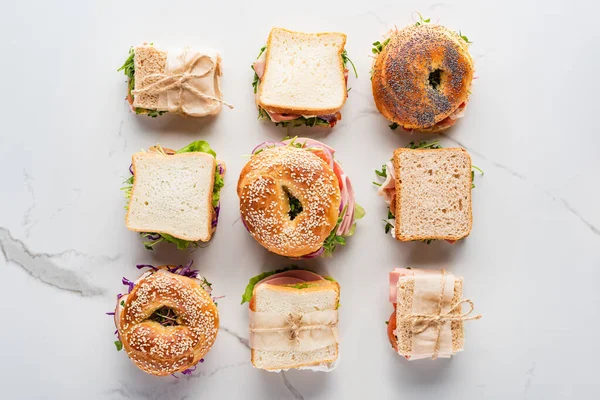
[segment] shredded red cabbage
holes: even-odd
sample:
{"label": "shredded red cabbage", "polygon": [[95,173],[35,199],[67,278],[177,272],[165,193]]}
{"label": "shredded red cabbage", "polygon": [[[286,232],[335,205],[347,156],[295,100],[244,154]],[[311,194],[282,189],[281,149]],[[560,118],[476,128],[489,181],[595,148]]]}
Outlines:
{"label": "shredded red cabbage", "polygon": [[[172,273],[177,274],[191,278],[197,278],[200,271],[191,268],[193,263],[192,259],[187,265],[183,266],[181,265],[173,267],[167,267],[166,270]],[[160,269],[152,265],[144,264],[140,264],[136,265],[136,269],[149,268],[156,271]]]}
{"label": "shredded red cabbage", "polygon": [[132,164],[130,164],[129,170],[132,176],[133,174],[134,176],[134,170],[133,172]]}
{"label": "shredded red cabbage", "polygon": [[128,293],[130,293],[133,289],[135,285],[135,283],[131,281],[124,277],[122,279],[123,286],[124,285],[128,286]]}
{"label": "shredded red cabbage", "polygon": [[214,228],[218,225],[218,221],[220,209],[220,202],[214,209],[213,219],[211,223],[211,227]]}

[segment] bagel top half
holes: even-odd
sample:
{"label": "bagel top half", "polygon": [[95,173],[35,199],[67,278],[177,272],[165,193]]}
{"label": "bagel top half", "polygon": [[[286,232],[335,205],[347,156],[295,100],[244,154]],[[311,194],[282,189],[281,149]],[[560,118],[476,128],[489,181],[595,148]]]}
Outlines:
{"label": "bagel top half", "polygon": [[413,25],[392,32],[387,43],[374,62],[372,78],[372,87],[374,99],[377,107],[384,117],[408,130],[436,131],[435,125],[452,115],[468,98],[474,72],[474,64],[468,50],[468,43],[456,33],[440,25],[422,24],[418,26]]}
{"label": "bagel top half", "polygon": [[[241,217],[250,233],[257,241],[271,252],[288,257],[300,257],[319,250],[336,225],[340,210],[341,195],[337,178],[330,166],[312,152],[291,146],[284,146],[266,149],[253,156],[241,172],[237,188],[240,204]],[[302,207],[302,211],[292,219],[290,215],[290,195],[297,199]]]}

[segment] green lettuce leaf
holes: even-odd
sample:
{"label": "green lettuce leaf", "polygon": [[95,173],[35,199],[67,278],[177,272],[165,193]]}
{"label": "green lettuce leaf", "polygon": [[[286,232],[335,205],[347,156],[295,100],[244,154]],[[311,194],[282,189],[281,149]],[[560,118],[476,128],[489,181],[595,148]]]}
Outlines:
{"label": "green lettuce leaf", "polygon": [[208,142],[202,140],[198,140],[193,142],[175,152],[179,154],[181,153],[192,152],[201,152],[210,154],[216,158],[216,153],[210,146]]}
{"label": "green lettuce leaf", "polygon": [[282,269],[274,270],[276,271],[265,272],[251,278],[247,286],[243,295],[242,294],[242,299],[241,304],[248,302],[252,299],[254,287],[260,281],[270,276],[275,274],[292,270],[298,270],[302,269],[296,266],[287,267]]}

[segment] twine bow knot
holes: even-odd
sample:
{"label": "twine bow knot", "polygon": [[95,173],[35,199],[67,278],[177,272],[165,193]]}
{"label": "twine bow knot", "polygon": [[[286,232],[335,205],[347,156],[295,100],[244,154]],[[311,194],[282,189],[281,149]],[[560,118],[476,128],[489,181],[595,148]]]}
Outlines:
{"label": "twine bow knot", "polygon": [[[183,95],[185,90],[203,99],[211,100],[222,103],[232,109],[234,106],[219,98],[203,93],[189,83],[189,80],[206,77],[215,67],[215,63],[209,56],[200,54],[195,54],[189,62],[185,61],[190,47],[185,47],[180,57],[184,68],[183,72],[177,73],[168,73],[170,74],[160,73],[150,74],[144,77],[141,81],[143,88],[132,91],[133,95],[137,95],[143,93],[150,95],[157,95],[177,88],[178,92],[175,103],[175,112],[179,112],[183,110]],[[191,73],[195,66],[203,59],[208,59],[210,62],[210,67],[200,73]],[[148,80],[153,80],[155,78],[160,78],[147,86],[143,84]]]}
{"label": "twine bow knot", "polygon": [[[447,322],[474,320],[482,319],[482,315],[471,315],[474,311],[474,303],[469,299],[463,299],[454,305],[446,312],[442,312],[442,303],[444,295],[444,290],[446,282],[446,271],[442,270],[441,286],[436,314],[409,314],[408,319],[412,321],[413,335],[422,333],[431,326],[434,326],[436,330],[436,340],[432,359],[436,359],[439,353],[440,347],[441,330],[443,325]],[[469,310],[461,314],[453,314],[456,310],[460,311],[462,304],[469,304]]]}

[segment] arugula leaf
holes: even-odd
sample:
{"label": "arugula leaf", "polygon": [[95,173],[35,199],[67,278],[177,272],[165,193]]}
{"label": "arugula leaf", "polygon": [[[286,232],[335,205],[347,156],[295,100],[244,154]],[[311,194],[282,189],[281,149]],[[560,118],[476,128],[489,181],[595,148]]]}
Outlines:
{"label": "arugula leaf", "polygon": [[341,55],[344,66],[347,68],[347,63],[349,63],[352,65],[355,75],[356,78],[358,78],[358,76],[357,71],[354,64],[350,58],[348,56],[347,51],[348,50],[344,49]]}
{"label": "arugula leaf", "polygon": [[198,140],[193,142],[175,152],[178,154],[189,152],[200,152],[207,153],[211,155],[216,158],[216,153],[210,146],[208,142],[202,140]]}
{"label": "arugula leaf", "polygon": [[394,122],[393,123],[389,125],[389,128],[392,130],[396,130],[400,125],[398,123]]}
{"label": "arugula leaf", "polygon": [[458,33],[461,38],[467,43],[470,44],[474,42],[469,41],[469,39],[459,31]]}
{"label": "arugula leaf", "polygon": [[291,220],[294,220],[297,216],[299,214],[303,211],[303,208],[301,203],[296,197],[292,195],[286,187],[283,187],[284,191],[287,195],[288,197],[290,210],[288,214]]}
{"label": "arugula leaf", "polygon": [[116,347],[117,351],[121,351],[123,347],[123,343],[119,340],[115,341],[114,343]]}
{"label": "arugula leaf", "polygon": [[416,143],[411,141],[406,147],[412,149],[439,149],[443,147],[440,145],[438,140],[431,142],[422,141],[417,144]]}
{"label": "arugula leaf", "polygon": [[242,294],[242,299],[241,304],[244,304],[246,302],[250,302],[252,298],[255,285],[260,281],[270,276],[275,274],[292,270],[299,270],[302,268],[295,266],[292,266],[281,269],[275,270],[276,271],[265,272],[251,278],[247,286],[243,295]]}
{"label": "arugula leaf", "polygon": [[394,226],[395,225],[392,225],[389,221],[385,220],[383,220],[385,223],[385,232],[387,235],[390,231]]}
{"label": "arugula leaf", "polygon": [[375,173],[379,176],[385,178],[387,178],[387,166],[385,163],[382,167],[381,171],[377,170],[375,170]]}
{"label": "arugula leaf", "polygon": [[375,54],[379,54],[383,49],[389,43],[390,39],[391,38],[387,38],[381,43],[378,41],[374,42],[373,44],[372,53]]}

